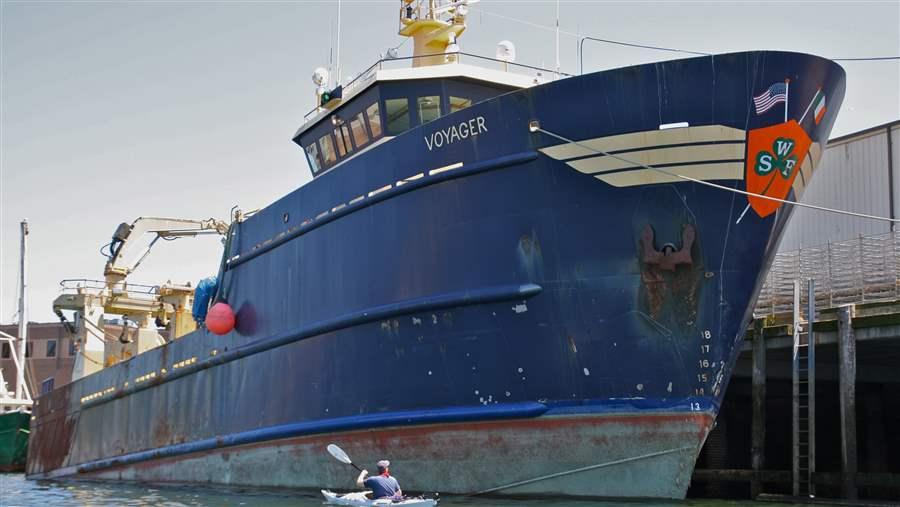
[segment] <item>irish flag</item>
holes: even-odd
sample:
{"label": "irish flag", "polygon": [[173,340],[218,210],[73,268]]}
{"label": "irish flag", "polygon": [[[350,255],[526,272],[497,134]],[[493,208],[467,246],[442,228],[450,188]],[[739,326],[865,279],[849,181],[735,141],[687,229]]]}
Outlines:
{"label": "irish flag", "polygon": [[818,125],[820,122],[826,111],[826,106],[825,95],[820,88],[813,100],[814,108],[813,110],[815,123]]}

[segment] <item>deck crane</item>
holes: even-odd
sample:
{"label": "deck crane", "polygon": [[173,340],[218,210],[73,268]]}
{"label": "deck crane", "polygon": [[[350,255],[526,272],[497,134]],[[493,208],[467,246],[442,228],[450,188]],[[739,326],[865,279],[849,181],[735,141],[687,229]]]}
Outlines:
{"label": "deck crane", "polygon": [[[79,351],[73,373],[74,380],[160,345],[166,341],[157,329],[159,325],[168,327],[170,339],[176,339],[196,329],[191,313],[194,289],[190,284],[179,285],[170,282],[157,286],[130,284],[125,280],[144,260],[158,240],[213,234],[226,236],[229,228],[227,223],[211,218],[206,220],[148,217],[140,217],[130,224],[122,223],[114,231],[104,267],[104,280],[65,280],[61,283],[64,292],[53,302],[54,311],[73,334]],[[121,316],[125,322],[120,336],[109,336],[104,329],[105,315]],[[137,250],[141,238],[149,234],[154,236],[142,250]],[[67,322],[62,310],[75,311],[74,323]],[[128,321],[135,323],[138,327],[131,333],[126,329]]]}

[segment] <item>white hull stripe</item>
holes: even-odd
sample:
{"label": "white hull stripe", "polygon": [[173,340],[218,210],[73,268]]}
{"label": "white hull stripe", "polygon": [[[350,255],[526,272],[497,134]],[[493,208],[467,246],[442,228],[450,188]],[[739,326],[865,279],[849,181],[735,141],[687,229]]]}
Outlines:
{"label": "white hull stripe", "polygon": [[[558,160],[566,160],[568,165],[582,173],[589,174],[613,186],[621,187],[685,181],[680,178],[665,173],[644,168],[634,163],[663,168],[668,172],[706,181],[715,180],[744,180],[745,131],[720,125],[703,126],[647,131],[583,140],[579,144],[565,143],[541,149],[542,153]],[[822,154],[821,144],[813,142],[793,184],[795,198],[799,199],[817,167]],[[597,151],[619,154],[630,162],[597,153]]]}
{"label": "white hull stripe", "polygon": [[[638,132],[584,140],[578,144],[566,143],[539,150],[554,159],[566,161],[567,165],[583,173],[591,175],[613,186],[622,187],[685,181],[676,176],[643,167],[639,164],[663,168],[668,172],[706,181],[711,180],[739,180],[744,179],[745,131],[720,125],[700,126]],[[600,151],[611,153],[620,153],[625,160],[596,153]]]}
{"label": "white hull stripe", "polygon": [[617,158],[603,155],[567,162],[570,166],[583,173],[593,174],[626,169],[641,169],[640,164],[655,166],[668,166],[708,161],[743,160],[745,147],[745,143],[732,143],[728,144],[711,144],[648,149],[620,155],[631,162],[627,162]]}
{"label": "white hull stripe", "polygon": [[635,170],[596,175],[595,177],[613,186],[624,187],[686,181],[673,174],[681,175],[705,181],[716,180],[741,180],[744,176],[744,164],[742,160],[735,162],[720,162],[704,164],[682,165],[669,166],[664,169],[673,175],[650,169]]}
{"label": "white hull stripe", "polygon": [[709,143],[727,141],[745,141],[745,131],[720,125],[704,125],[706,126],[689,127],[628,133],[579,141],[580,145],[566,143],[541,149],[543,153],[557,160],[569,160],[574,158],[598,155],[594,150],[606,152],[618,152],[639,149],[694,143]]}

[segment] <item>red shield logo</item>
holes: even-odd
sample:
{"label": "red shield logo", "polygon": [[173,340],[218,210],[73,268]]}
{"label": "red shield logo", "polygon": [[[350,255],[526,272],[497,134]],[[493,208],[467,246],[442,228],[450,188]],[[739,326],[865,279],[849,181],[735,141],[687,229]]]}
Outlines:
{"label": "red shield logo", "polygon": [[[786,198],[805,158],[812,141],[800,125],[794,119],[785,123],[752,130],[748,133],[745,167],[746,191],[781,199]],[[765,217],[776,211],[782,203],[748,195],[749,204],[760,217]]]}

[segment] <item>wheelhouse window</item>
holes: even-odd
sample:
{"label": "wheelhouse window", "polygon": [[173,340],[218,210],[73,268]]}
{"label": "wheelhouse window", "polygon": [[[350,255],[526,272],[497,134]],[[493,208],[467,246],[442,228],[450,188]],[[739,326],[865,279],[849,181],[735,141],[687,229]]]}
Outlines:
{"label": "wheelhouse window", "polygon": [[321,170],[321,162],[319,158],[319,151],[316,143],[313,143],[306,147],[306,151],[308,158],[309,162],[313,172],[316,173]]}
{"label": "wheelhouse window", "polygon": [[336,153],[331,136],[330,134],[326,134],[319,139],[319,144],[322,151],[322,157],[326,167],[335,163],[337,159]]}
{"label": "wheelhouse window", "polygon": [[449,99],[450,113],[453,113],[471,106],[472,104],[472,100],[468,98],[464,98],[460,97],[450,96]]}
{"label": "wheelhouse window", "polygon": [[386,99],[385,104],[387,120],[387,133],[391,135],[397,135],[409,130],[410,126],[409,103],[407,98],[400,98],[398,99]]}
{"label": "wheelhouse window", "polygon": [[440,104],[440,96],[424,96],[422,97],[418,97],[417,101],[420,124],[423,124],[441,117]]}
{"label": "wheelhouse window", "polygon": [[341,157],[345,156],[347,151],[345,146],[344,141],[339,130],[340,129],[335,129],[334,132],[335,144],[336,144],[338,156]]}
{"label": "wheelhouse window", "polygon": [[381,119],[379,111],[379,107],[378,103],[374,103],[366,109],[366,115],[367,117],[372,139],[376,139],[382,135]]}
{"label": "wheelhouse window", "polygon": [[51,358],[56,357],[56,350],[57,340],[48,340],[46,343],[46,357]]}
{"label": "wheelhouse window", "polygon": [[0,351],[0,358],[6,359],[11,357],[11,349],[9,343],[5,342],[3,343],[2,344],[2,351]]}
{"label": "wheelhouse window", "polygon": [[364,146],[369,140],[368,131],[367,133],[364,117],[364,113],[359,113],[350,123],[350,129],[352,133],[353,140],[357,148]]}
{"label": "wheelhouse window", "polygon": [[354,148],[351,142],[351,137],[349,129],[346,124],[342,124],[339,128],[342,137],[348,154],[352,152]]}
{"label": "wheelhouse window", "polygon": [[342,125],[334,130],[334,135],[339,156],[342,157],[353,151],[353,147],[350,141],[350,135],[346,125]]}

